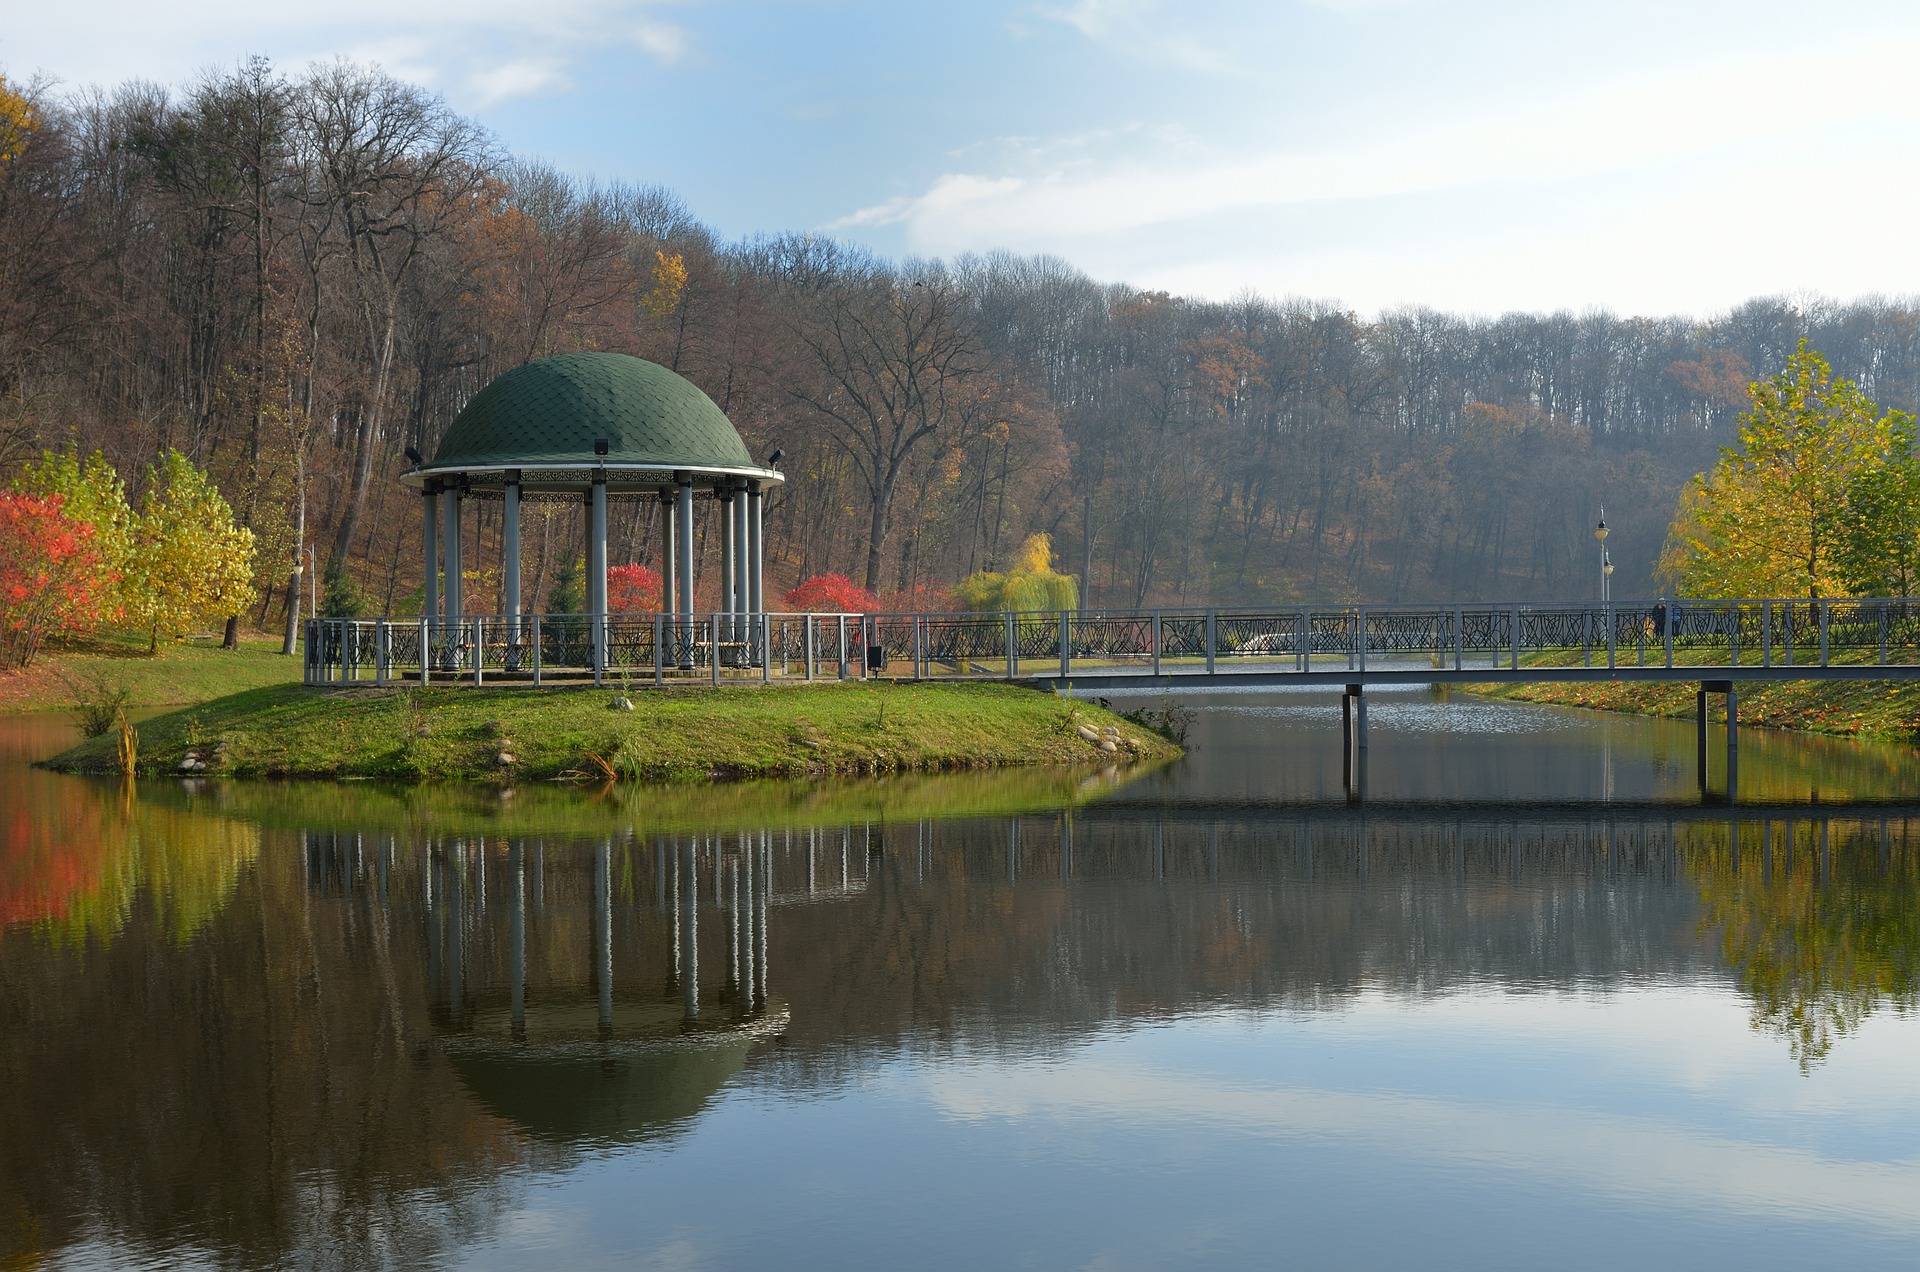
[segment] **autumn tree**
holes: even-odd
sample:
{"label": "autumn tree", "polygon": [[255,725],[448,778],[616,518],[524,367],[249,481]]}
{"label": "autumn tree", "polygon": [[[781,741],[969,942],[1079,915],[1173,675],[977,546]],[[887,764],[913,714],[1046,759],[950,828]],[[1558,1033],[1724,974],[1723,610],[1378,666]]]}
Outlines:
{"label": "autumn tree", "polygon": [[607,568],[608,606],[609,612],[615,614],[656,614],[662,611],[662,581],[659,574],[645,565],[630,563]]}
{"label": "autumn tree", "polygon": [[1078,589],[1074,578],[1054,571],[1050,537],[1043,533],[1030,536],[1022,546],[1011,568],[1005,572],[980,572],[966,578],[955,589],[955,597],[969,610],[979,612],[1015,611],[1020,612],[1072,610],[1078,608]]}
{"label": "autumn tree", "polygon": [[1890,412],[1886,452],[1879,462],[1866,466],[1848,485],[1834,564],[1847,593],[1855,595],[1908,597],[1920,586],[1920,446],[1913,417],[1902,412]]}
{"label": "autumn tree", "polygon": [[96,623],[119,622],[124,608],[122,582],[129,565],[134,545],[135,518],[119,473],[99,450],[82,456],[72,448],[46,452],[24,468],[14,483],[17,492],[59,500],[65,514],[89,526],[89,548],[99,575],[92,588],[92,603]]}
{"label": "autumn tree", "polygon": [[1781,372],[1750,386],[1751,408],[1740,419],[1736,445],[1724,449],[1717,464],[1687,486],[1671,528],[1662,566],[1682,594],[1724,596],[1830,596],[1847,590],[1840,570],[1849,492],[1863,476],[1884,462],[1897,430],[1911,429],[1911,421],[1902,411],[1884,412],[1850,381],[1833,376],[1827,360],[1801,340]]}
{"label": "autumn tree", "polygon": [[785,605],[791,613],[873,613],[880,609],[879,601],[871,591],[860,587],[843,574],[833,573],[809,578],[784,594]]}
{"label": "autumn tree", "polygon": [[156,651],[160,636],[179,637],[195,624],[226,616],[242,606],[252,587],[254,535],[236,523],[231,509],[206,473],[177,451],[169,450],[148,471],[122,590],[128,620],[149,635],[149,652]]}
{"label": "autumn tree", "polygon": [[90,626],[98,621],[98,600],[106,577],[93,544],[93,526],[68,512],[60,495],[41,496],[0,492],[0,670],[29,666],[47,634]]}

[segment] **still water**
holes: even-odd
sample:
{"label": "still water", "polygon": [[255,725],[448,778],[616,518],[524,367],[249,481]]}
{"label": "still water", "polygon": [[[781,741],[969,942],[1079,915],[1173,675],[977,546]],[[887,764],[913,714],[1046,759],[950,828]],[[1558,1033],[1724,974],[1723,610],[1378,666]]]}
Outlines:
{"label": "still water", "polygon": [[1913,1267],[1920,1253],[1920,765],[1913,752],[1743,731],[1738,804],[1697,791],[1690,726],[1410,693],[1376,695],[1364,797],[1342,774],[1336,696],[1293,693],[1192,698],[1191,756],[1149,775],[1027,774],[874,784],[589,793],[156,783],[131,791],[27,768],[63,738],[49,721],[0,720],[0,1265],[71,1267],[1460,1267]]}

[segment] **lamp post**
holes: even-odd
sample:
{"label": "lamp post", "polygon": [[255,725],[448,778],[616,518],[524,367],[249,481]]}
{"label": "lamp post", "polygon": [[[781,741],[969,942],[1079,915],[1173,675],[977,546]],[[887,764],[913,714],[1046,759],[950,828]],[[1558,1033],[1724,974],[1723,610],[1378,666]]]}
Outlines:
{"label": "lamp post", "polygon": [[1609,532],[1602,508],[1600,518],[1593,535],[1600,546],[1602,587],[1602,603],[1608,602],[1610,589],[1610,577],[1613,568],[1604,545]]}

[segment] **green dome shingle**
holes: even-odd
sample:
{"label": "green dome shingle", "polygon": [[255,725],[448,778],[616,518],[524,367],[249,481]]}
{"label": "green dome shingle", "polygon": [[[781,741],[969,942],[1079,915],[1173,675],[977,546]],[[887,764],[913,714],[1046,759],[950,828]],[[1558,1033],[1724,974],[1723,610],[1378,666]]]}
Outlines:
{"label": "green dome shingle", "polygon": [[[757,467],[737,431],[717,405],[689,380],[658,364],[622,353],[575,353],[526,363],[490,382],[462,408],[422,473],[472,467],[577,464],[692,469]],[[596,456],[595,440],[605,438],[608,453]]]}

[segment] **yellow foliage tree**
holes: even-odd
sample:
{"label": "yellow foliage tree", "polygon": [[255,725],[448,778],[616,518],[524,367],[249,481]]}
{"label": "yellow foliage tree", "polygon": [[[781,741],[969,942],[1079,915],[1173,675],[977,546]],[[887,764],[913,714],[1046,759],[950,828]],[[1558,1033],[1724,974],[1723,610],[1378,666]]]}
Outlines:
{"label": "yellow foliage tree", "polygon": [[654,318],[663,318],[673,313],[680,303],[688,281],[688,274],[683,255],[678,253],[669,254],[662,250],[656,250],[656,263],[653,270],[654,285],[641,301],[642,308]]}
{"label": "yellow foliage tree", "polygon": [[1896,431],[1906,423],[1901,412],[1880,413],[1877,405],[1848,380],[1833,377],[1828,362],[1802,340],[1782,372],[1749,386],[1751,408],[1740,418],[1737,445],[1725,448],[1711,471],[1697,475],[1683,492],[1659,566],[1682,595],[1732,597],[1830,596],[1846,591],[1840,572],[1840,555],[1848,530],[1849,491],[1861,476],[1883,462]]}
{"label": "yellow foliage tree", "polygon": [[109,574],[108,586],[98,591],[102,599],[100,614],[109,621],[117,621],[124,607],[121,589],[133,544],[135,519],[118,472],[102,452],[95,451],[83,457],[71,450],[43,452],[41,458],[27,465],[13,485],[20,493],[62,497],[66,513],[94,527],[89,546],[100,556],[101,568]]}
{"label": "yellow foliage tree", "polygon": [[222,618],[241,609],[249,599],[253,579],[255,542],[253,532],[235,524],[232,510],[206,473],[177,451],[168,450],[147,473],[147,488],[136,523],[122,586],[123,603],[130,621],[149,634],[151,653],[162,635],[174,638],[184,634],[198,622]]}
{"label": "yellow foliage tree", "polygon": [[41,116],[32,99],[8,83],[4,76],[0,76],[0,169],[11,164],[22,155],[41,125]]}
{"label": "yellow foliage tree", "polygon": [[1029,537],[1022,545],[1011,568],[1005,572],[977,572],[964,580],[955,588],[955,595],[968,610],[976,612],[1014,611],[1019,612],[1073,610],[1078,604],[1076,579],[1053,571],[1050,537],[1043,532]]}

